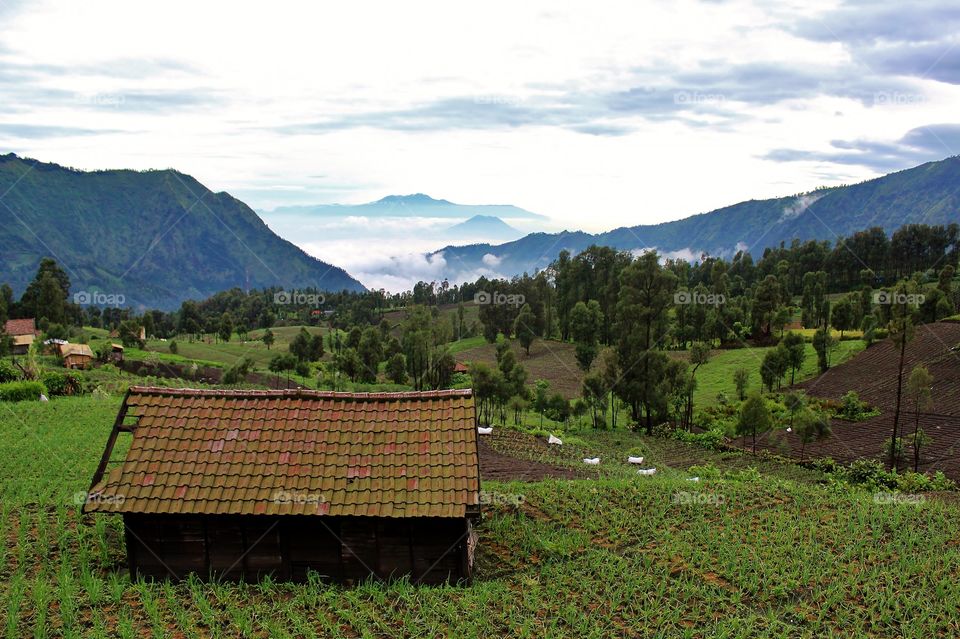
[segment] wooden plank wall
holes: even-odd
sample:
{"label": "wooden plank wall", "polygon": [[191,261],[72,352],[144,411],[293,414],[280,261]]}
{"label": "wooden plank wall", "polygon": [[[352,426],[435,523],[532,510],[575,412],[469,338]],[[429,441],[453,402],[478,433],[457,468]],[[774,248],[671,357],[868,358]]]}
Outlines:
{"label": "wooden plank wall", "polygon": [[147,577],[181,579],[192,573],[228,580],[256,580],[266,575],[282,580],[305,581],[310,570],[330,582],[354,583],[371,576],[382,579],[400,578],[408,574],[413,582],[432,583],[468,581],[472,571],[471,527],[467,519],[398,519],[303,517],[160,515],[128,514],[125,518],[128,557],[131,573]]}

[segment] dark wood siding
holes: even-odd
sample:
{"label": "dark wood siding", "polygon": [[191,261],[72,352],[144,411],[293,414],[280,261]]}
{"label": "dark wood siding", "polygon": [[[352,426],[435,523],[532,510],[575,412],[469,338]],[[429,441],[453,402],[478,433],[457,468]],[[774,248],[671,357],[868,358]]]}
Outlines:
{"label": "dark wood siding", "polygon": [[190,573],[230,580],[256,580],[268,575],[276,579],[304,581],[312,570],[323,580],[351,583],[368,578],[392,579],[409,575],[414,582],[437,583],[469,580],[472,563],[468,547],[470,526],[467,519],[403,519],[202,515],[163,515],[127,514],[125,518],[128,557],[132,574],[148,577],[182,579]]}

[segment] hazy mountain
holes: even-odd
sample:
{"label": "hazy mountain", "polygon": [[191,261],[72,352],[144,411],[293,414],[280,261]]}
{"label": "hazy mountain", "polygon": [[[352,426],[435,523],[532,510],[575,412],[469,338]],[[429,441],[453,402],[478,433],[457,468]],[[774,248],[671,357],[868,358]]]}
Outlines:
{"label": "hazy mountain", "polygon": [[288,288],[317,287],[323,290],[363,290],[363,286],[343,270],[311,257],[298,247],[274,234],[248,206],[226,193],[213,193],[193,178],[173,170],[144,171],[118,170],[86,172],[8,155],[0,156],[0,254],[0,282],[10,283],[19,294],[34,275],[41,257],[51,256],[70,274],[73,292],[83,291],[122,294],[128,303],[169,309],[190,298],[201,298],[232,287],[257,288],[280,286]]}
{"label": "hazy mountain", "polygon": [[533,213],[512,205],[471,205],[457,204],[441,199],[436,199],[421,193],[410,195],[391,195],[374,202],[356,205],[334,204],[279,207],[265,213],[271,216],[286,214],[345,217],[350,216],[375,217],[392,217],[449,218],[463,219],[479,215],[510,219],[546,220],[545,216]]}
{"label": "hazy mountain", "polygon": [[593,244],[605,245],[625,250],[655,248],[662,253],[695,259],[702,253],[728,257],[742,247],[759,259],[765,248],[799,239],[832,240],[875,225],[882,227],[889,233],[908,223],[943,224],[960,221],[960,157],[951,157],[854,185],[818,190],[807,194],[764,200],[751,200],[673,222],[619,228],[605,233],[564,232],[553,234],[536,233],[500,245],[484,244],[445,247],[427,257],[442,255],[447,262],[466,274],[483,268],[505,277],[546,267],[563,248],[575,253]]}
{"label": "hazy mountain", "polygon": [[524,234],[520,231],[506,223],[498,217],[483,215],[477,215],[467,220],[447,228],[446,234],[455,237],[479,237],[504,240],[516,239]]}

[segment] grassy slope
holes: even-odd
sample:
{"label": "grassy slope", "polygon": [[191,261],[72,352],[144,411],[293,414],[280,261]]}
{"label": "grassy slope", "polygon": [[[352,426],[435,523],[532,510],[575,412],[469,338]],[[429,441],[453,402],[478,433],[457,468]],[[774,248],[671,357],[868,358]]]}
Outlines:
{"label": "grassy slope", "polygon": [[[679,470],[656,477],[483,485],[487,491],[516,497],[486,508],[480,534],[476,582],[467,588],[415,588],[403,583],[364,585],[355,589],[321,586],[130,583],[125,574],[119,517],[79,518],[72,496],[87,486],[119,401],[72,398],[41,403],[0,406],[0,489],[2,496],[0,564],[4,584],[0,596],[5,636],[108,636],[265,637],[324,636],[595,637],[618,636],[712,637],[909,637],[958,636],[960,509],[940,502],[896,506],[876,503],[868,494],[835,495],[820,486],[769,477],[760,483],[725,481],[690,483]],[[595,442],[584,432],[585,444],[607,450],[634,443],[603,433]],[[652,454],[668,455],[668,443],[656,439]]]}
{"label": "grassy slope", "polygon": [[[552,391],[559,391],[569,398],[578,397],[583,376],[576,362],[574,344],[555,341],[536,340],[531,348],[531,353],[528,357],[515,341],[511,344],[517,356],[517,360],[527,369],[531,385],[537,379],[549,380]],[[759,390],[760,382],[759,369],[764,356],[770,347],[759,347],[714,351],[710,361],[697,371],[698,386],[695,395],[695,403],[702,405],[713,402],[721,391],[732,398],[736,395],[733,373],[738,368],[746,368],[750,373],[751,390]],[[481,337],[463,341],[478,344],[472,347],[458,349],[455,354],[458,361],[483,361],[491,364],[495,363],[495,346],[484,342]],[[859,340],[847,340],[840,343],[832,354],[831,365],[842,363],[864,348],[863,342]],[[812,345],[807,343],[805,363],[795,381],[800,381],[817,375],[817,358]],[[674,357],[687,357],[687,352],[673,352]]]}

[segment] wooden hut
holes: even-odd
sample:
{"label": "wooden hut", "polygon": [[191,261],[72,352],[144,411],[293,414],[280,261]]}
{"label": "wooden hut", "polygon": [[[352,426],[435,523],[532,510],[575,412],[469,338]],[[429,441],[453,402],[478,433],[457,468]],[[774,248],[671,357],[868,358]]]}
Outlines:
{"label": "wooden hut", "polygon": [[94,359],[94,354],[90,346],[86,344],[63,343],[58,345],[59,353],[66,368],[75,369],[84,369],[90,366]]}
{"label": "wooden hut", "polygon": [[[472,523],[479,514],[479,466],[474,401],[470,391],[358,394],[295,390],[275,391],[171,389],[131,387],[112,430],[83,511],[119,514],[124,518],[130,574],[179,579],[190,573],[228,579],[256,579],[267,574],[281,580],[304,580],[310,570],[330,581],[350,583],[370,576],[386,579],[407,575],[416,583],[462,582],[471,578],[475,540]],[[115,441],[126,434],[133,435],[125,459],[108,472]]]}
{"label": "wooden hut", "polygon": [[36,338],[40,333],[36,328],[35,320],[32,318],[24,319],[11,319],[6,321],[3,332],[12,337],[12,355],[22,355],[27,353]]}
{"label": "wooden hut", "polygon": [[112,343],[111,342],[110,361],[118,364],[124,362],[124,347],[122,344]]}

